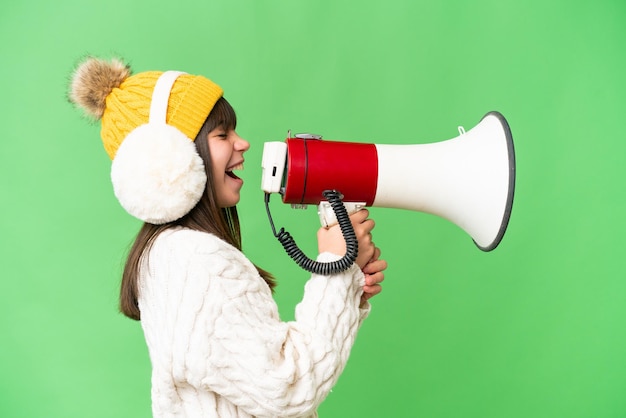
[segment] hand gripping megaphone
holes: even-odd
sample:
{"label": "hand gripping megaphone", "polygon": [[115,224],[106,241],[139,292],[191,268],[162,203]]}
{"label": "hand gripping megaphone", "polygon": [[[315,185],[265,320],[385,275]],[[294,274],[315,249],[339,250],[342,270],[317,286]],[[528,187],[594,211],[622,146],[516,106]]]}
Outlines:
{"label": "hand gripping megaphone", "polygon": [[[290,256],[305,270],[327,275],[348,268],[356,257],[356,240],[348,217],[349,213],[368,206],[405,209],[433,214],[453,222],[469,234],[478,248],[484,251],[492,251],[501,242],[508,224],[512,208],[515,184],[515,156],[511,130],[504,116],[497,112],[489,112],[468,132],[459,126],[459,136],[438,143],[403,145],[389,145],[322,140],[320,136],[308,134],[291,135],[283,142],[268,142],[264,143],[262,185],[269,219],[274,233]],[[281,193],[283,202],[296,207],[317,204],[321,222],[325,226],[338,221],[347,243],[347,252],[343,259],[333,263],[320,263],[312,261],[299,251],[290,235],[282,229],[277,234],[268,208],[270,193]]]}

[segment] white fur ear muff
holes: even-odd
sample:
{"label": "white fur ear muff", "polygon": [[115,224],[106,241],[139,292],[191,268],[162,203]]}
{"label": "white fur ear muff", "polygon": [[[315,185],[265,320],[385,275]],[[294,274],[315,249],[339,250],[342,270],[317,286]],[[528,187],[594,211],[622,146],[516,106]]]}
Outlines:
{"label": "white fur ear muff", "polygon": [[196,149],[194,142],[175,127],[166,124],[165,119],[170,92],[176,78],[183,73],[170,71],[163,73],[156,83],[152,98],[149,122],[133,130],[123,141],[116,154],[111,167],[111,178],[116,196],[126,211],[140,220],[154,224],[163,224],[183,217],[197,204],[205,190],[207,179],[203,162]]}

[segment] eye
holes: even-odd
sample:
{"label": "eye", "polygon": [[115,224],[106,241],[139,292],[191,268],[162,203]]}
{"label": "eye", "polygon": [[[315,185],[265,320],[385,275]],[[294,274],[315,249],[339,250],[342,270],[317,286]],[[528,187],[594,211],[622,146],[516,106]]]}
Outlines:
{"label": "eye", "polygon": [[209,136],[217,139],[224,140],[228,138],[228,132],[222,129],[215,129]]}

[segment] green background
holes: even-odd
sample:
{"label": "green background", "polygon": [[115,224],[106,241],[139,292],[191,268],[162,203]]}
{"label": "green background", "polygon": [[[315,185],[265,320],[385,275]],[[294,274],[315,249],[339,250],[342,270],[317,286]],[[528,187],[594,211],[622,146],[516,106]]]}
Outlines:
{"label": "green background", "polygon": [[[268,1],[112,0],[104,2],[34,0],[5,2],[0,6],[0,171],[1,212],[0,229],[0,417],[150,417],[150,364],[139,323],[123,318],[116,310],[118,284],[125,253],[139,226],[115,201],[109,179],[110,162],[101,145],[98,125],[89,124],[65,100],[67,79],[76,62],[87,54],[124,57],[136,71],[173,69],[206,75],[222,86],[239,115],[238,133],[252,142],[243,176],[246,182],[240,207],[245,254],[280,278],[276,298],[285,321],[291,319],[307,275],[288,259],[270,232],[259,189],[262,142],[283,139],[288,129],[320,133],[327,139],[396,144],[439,142],[456,136],[459,124],[469,130],[490,110],[502,111],[511,125],[517,154],[517,186],[511,223],[501,246],[491,253],[481,253],[458,227],[432,215],[374,207],[375,239],[389,263],[384,292],[373,300],[373,311],[361,331],[346,370],[320,410],[321,417],[626,417],[626,225],[624,113],[626,109],[626,3],[621,0],[447,1]],[[309,255],[315,251],[314,234],[319,224],[314,208],[297,212],[275,198],[271,204],[276,223],[289,229]]]}

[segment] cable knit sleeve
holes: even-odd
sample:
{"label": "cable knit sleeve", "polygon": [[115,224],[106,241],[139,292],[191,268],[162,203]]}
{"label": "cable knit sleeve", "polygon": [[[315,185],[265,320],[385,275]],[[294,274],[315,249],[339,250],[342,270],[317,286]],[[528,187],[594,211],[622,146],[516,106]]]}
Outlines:
{"label": "cable knit sleeve", "polygon": [[[345,272],[331,276],[313,275],[306,284],[303,298],[296,308],[295,322],[282,322],[268,286],[241,252],[211,235],[185,230],[180,230],[158,238],[153,247],[140,282],[140,306],[143,326],[153,365],[153,403],[155,397],[155,387],[165,388],[156,394],[164,405],[176,404],[175,400],[182,397],[179,388],[191,387],[212,393],[252,416],[304,416],[313,414],[337,380],[346,363],[359,326],[369,310],[369,304],[364,310],[359,307],[365,277],[355,264]],[[318,259],[325,262],[337,258],[333,254],[321,254]]]}

